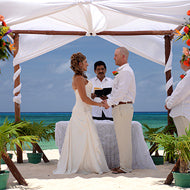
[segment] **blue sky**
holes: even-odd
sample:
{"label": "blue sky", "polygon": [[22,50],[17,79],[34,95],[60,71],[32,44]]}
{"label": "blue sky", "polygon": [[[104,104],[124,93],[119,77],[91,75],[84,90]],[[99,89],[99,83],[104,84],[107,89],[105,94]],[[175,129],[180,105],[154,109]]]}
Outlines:
{"label": "blue sky", "polygon": [[[21,64],[21,79],[22,87],[21,91],[22,97],[21,112],[71,112],[75,102],[75,97],[71,85],[73,73],[69,67],[70,65],[70,57],[73,53],[80,52],[87,56],[87,60],[89,64],[87,75],[89,79],[95,76],[93,69],[94,62],[101,60],[107,64],[107,76],[113,78],[112,73],[116,68],[113,57],[114,57],[114,52],[117,46],[98,37],[84,37],[48,53]],[[134,54],[131,52],[128,60],[135,73],[137,90],[136,100],[134,106],[134,111],[165,111],[164,106],[166,96],[164,67]],[[7,62],[0,62],[1,73],[0,78],[0,112],[14,112],[14,103],[12,102],[13,94],[13,73],[12,58]],[[173,43],[173,66],[172,73],[174,80],[174,88],[180,79],[179,77],[183,72],[180,68],[179,60],[181,59],[183,45],[181,41],[178,41]]]}

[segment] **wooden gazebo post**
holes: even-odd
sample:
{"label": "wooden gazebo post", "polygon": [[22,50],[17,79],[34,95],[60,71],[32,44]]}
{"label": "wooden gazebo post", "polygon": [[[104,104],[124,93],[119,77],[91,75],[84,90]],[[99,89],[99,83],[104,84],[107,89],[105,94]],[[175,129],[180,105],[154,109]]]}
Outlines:
{"label": "wooden gazebo post", "polygon": [[[21,115],[20,112],[20,104],[19,104],[15,102],[15,122],[20,122]],[[14,57],[17,55],[19,47],[19,34],[15,34],[14,41],[15,46]],[[20,84],[20,75],[19,75],[14,82],[14,88],[18,87]],[[15,67],[14,65],[14,73],[15,73],[20,69],[20,65],[18,63]],[[15,96],[19,95],[20,92],[17,92],[16,94],[15,92]]]}
{"label": "wooden gazebo post", "polygon": [[[27,183],[23,177],[20,173],[15,165],[8,155],[7,153],[3,153],[2,156],[3,159],[7,165],[12,174],[18,182],[21,185],[25,185],[26,187]],[[18,122],[20,121],[20,105],[16,103],[15,104],[15,121]],[[15,47],[16,49],[14,53],[14,57],[15,57],[18,51],[18,45],[19,35],[17,34],[15,34],[14,39]],[[17,87],[20,83],[20,76],[15,80],[14,87]],[[14,67],[14,73],[16,73],[16,71],[20,69],[19,65],[18,65]],[[15,93],[18,94],[20,93]],[[18,152],[18,149],[17,150]],[[22,154],[22,151],[21,152]]]}
{"label": "wooden gazebo post", "polygon": [[[170,35],[166,35],[164,36],[165,42],[165,67],[167,64],[167,62],[169,58],[171,50],[171,40],[172,40]],[[166,84],[172,77],[171,72],[171,68],[170,70],[166,71],[165,75],[166,79]],[[171,85],[167,90],[167,96],[170,96],[172,94],[173,90],[173,85]],[[170,111],[168,111],[168,125],[171,124],[171,120],[169,118],[170,116],[169,115]]]}
{"label": "wooden gazebo post", "polygon": [[[15,102],[14,104],[15,106],[15,122],[20,122],[21,118],[20,109],[20,104],[19,104]],[[15,43],[14,47],[15,45],[14,58],[17,55],[19,47],[19,34],[17,34],[19,33],[15,34],[14,39],[14,45]],[[23,163],[23,159],[22,152],[21,148],[17,146],[17,163]],[[20,84],[20,73],[16,79],[15,78],[14,84],[14,88],[18,87]],[[14,66],[14,74],[20,69],[20,65],[18,64]],[[20,90],[19,92],[17,92],[13,95],[18,96],[20,94]]]}

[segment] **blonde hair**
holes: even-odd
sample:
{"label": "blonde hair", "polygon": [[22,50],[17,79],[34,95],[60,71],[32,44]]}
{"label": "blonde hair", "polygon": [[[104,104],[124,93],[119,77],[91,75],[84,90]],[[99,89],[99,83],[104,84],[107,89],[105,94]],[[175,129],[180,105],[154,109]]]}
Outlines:
{"label": "blonde hair", "polygon": [[70,68],[74,71],[75,75],[80,75],[84,77],[84,78],[88,78],[87,77],[79,64],[79,63],[84,61],[86,58],[86,56],[79,52],[77,53],[72,54],[71,59],[71,64]]}

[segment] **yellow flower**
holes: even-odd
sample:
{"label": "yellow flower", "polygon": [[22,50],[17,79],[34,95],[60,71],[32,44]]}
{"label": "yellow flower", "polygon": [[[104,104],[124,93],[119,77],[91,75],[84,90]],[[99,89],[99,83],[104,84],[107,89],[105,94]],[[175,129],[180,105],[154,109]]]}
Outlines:
{"label": "yellow flower", "polygon": [[180,31],[176,29],[175,32],[176,32],[175,35],[179,36],[183,35],[179,32]]}
{"label": "yellow flower", "polygon": [[14,44],[10,44],[9,47],[11,51],[17,50],[16,49],[16,47],[15,49]]}

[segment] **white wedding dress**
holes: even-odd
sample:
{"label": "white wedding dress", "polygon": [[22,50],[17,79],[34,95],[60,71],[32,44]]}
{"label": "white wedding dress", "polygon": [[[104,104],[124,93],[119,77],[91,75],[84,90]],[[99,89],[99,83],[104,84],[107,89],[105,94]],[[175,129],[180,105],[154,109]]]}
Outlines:
{"label": "white wedding dress", "polygon": [[[72,111],[72,115],[67,128],[63,145],[60,158],[57,165],[57,169],[54,172],[54,174],[63,174],[82,173],[86,174],[91,173],[96,173],[101,174],[109,171],[104,154],[103,150],[102,145],[99,139],[96,127],[92,118],[91,111],[92,113],[91,106],[83,102],[80,97],[78,90],[75,90],[76,99],[76,103]],[[91,95],[92,83],[89,81],[85,87],[87,96],[90,97]]]}

